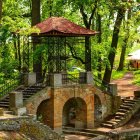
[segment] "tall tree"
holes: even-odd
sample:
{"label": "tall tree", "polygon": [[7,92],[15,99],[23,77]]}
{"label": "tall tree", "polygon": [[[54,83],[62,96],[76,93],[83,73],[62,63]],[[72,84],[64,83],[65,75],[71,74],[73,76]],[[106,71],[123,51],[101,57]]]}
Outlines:
{"label": "tall tree", "polygon": [[[40,22],[40,0],[32,0],[32,26],[33,26]],[[40,80],[42,77],[42,58],[40,53],[36,58],[36,60],[34,56],[33,64],[33,71],[36,72],[37,76],[37,80]],[[39,43],[39,39],[33,37],[32,39],[33,41],[33,51],[34,53],[37,49],[38,43]]]}
{"label": "tall tree", "polygon": [[[67,0],[68,2],[68,4],[72,5],[72,7],[74,11],[78,9],[78,11],[80,11],[82,18],[84,24],[87,29],[90,29],[92,24],[93,18],[97,8],[98,2],[98,0],[93,0],[95,1],[88,0],[84,1],[78,0],[77,1]],[[91,37],[87,36],[85,38],[85,63],[84,61],[85,66],[85,70],[87,71],[91,71],[91,43],[90,38]]]}
{"label": "tall tree", "polygon": [[125,12],[125,8],[124,6],[120,6],[117,13],[117,17],[115,23],[113,33],[111,46],[110,51],[108,56],[109,64],[110,62],[110,67],[108,66],[106,66],[105,72],[104,74],[103,81],[106,81],[108,84],[110,81],[112,72],[114,60],[115,58],[115,54],[117,47],[119,37],[119,33],[121,24],[124,17]]}
{"label": "tall tree", "polygon": [[2,14],[2,0],[0,0],[0,22],[1,24]]}
{"label": "tall tree", "polygon": [[[97,32],[98,30],[100,33],[100,35],[99,33],[97,37],[98,37],[97,43],[98,42],[100,45],[102,40],[101,36],[101,15],[97,13],[97,24],[96,22],[97,26],[96,24],[97,28]],[[101,76],[102,66],[101,53],[101,51],[99,51],[98,55],[99,53],[98,57],[99,56],[98,60],[98,64],[97,68],[98,72],[98,78],[100,79],[103,77]]]}
{"label": "tall tree", "polygon": [[126,50],[127,46],[129,37],[129,27],[128,22],[130,21],[128,21],[130,18],[130,12],[131,14],[130,9],[128,12],[126,22],[125,20],[126,24],[124,26],[125,31],[125,35],[123,41],[121,52],[119,64],[119,66],[117,70],[120,71],[122,71],[124,67],[124,65]]}

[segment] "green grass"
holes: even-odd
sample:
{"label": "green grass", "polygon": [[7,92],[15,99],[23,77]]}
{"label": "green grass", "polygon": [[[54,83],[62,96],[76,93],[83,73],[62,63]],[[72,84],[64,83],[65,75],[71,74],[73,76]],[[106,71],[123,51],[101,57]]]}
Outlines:
{"label": "green grass", "polygon": [[123,77],[127,71],[127,70],[120,71],[114,70],[113,69],[111,79],[114,80],[118,79],[123,78]]}
{"label": "green grass", "polygon": [[133,72],[134,76],[133,84],[135,84],[139,86],[140,86],[140,70],[135,71]]}

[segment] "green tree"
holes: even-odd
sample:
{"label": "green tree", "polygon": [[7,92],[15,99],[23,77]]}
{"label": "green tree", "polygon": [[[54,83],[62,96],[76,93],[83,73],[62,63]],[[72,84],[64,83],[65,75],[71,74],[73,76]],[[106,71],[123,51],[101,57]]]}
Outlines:
{"label": "green tree", "polygon": [[[40,22],[40,0],[32,0],[32,26],[33,26]],[[37,58],[36,60],[34,55],[33,68],[33,71],[36,72],[37,76],[37,80],[40,80],[42,77],[42,58],[41,53],[37,55],[39,56],[35,57]],[[33,51],[35,55],[35,52],[37,49],[38,44],[37,46],[38,42],[39,44],[39,39],[34,37],[32,37],[33,45]]]}
{"label": "green tree", "polygon": [[2,0],[0,0],[0,22],[1,24],[2,14]]}
{"label": "green tree", "polygon": [[113,65],[115,57],[115,54],[117,47],[119,37],[119,33],[122,21],[124,17],[125,11],[125,9],[124,4],[122,7],[121,5],[118,9],[117,16],[114,27],[113,33],[111,46],[110,51],[108,56],[109,64],[110,62],[110,67],[106,66],[105,73],[104,72],[103,83],[105,80],[108,84],[110,82],[111,78],[112,71],[113,69]]}

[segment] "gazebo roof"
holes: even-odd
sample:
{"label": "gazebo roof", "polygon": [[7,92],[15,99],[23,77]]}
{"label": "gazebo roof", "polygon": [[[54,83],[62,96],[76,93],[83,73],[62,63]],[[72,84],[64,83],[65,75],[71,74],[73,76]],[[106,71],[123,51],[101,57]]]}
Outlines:
{"label": "gazebo roof", "polygon": [[42,22],[37,24],[37,25],[34,26],[40,30],[40,33],[39,34],[35,33],[31,34],[34,36],[92,36],[98,33],[97,31],[87,29],[72,22],[62,17],[51,17]]}

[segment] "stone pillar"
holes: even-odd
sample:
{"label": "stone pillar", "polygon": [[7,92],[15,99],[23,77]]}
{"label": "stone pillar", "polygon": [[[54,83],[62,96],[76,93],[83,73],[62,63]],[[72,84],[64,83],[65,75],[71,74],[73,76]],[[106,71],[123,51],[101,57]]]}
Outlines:
{"label": "stone pillar", "polygon": [[25,73],[24,78],[24,82],[25,86],[27,86],[32,85],[36,83],[36,73]]}
{"label": "stone pillar", "polygon": [[118,91],[117,90],[117,84],[113,83],[110,83],[109,86],[109,92],[111,92],[113,96],[116,96]]}
{"label": "stone pillar", "polygon": [[22,92],[13,92],[9,94],[10,96],[9,101],[10,99],[10,108],[14,113],[16,115],[21,115],[26,114],[26,109],[27,108],[23,107],[23,96]]}
{"label": "stone pillar", "polygon": [[53,73],[55,74],[51,74],[50,77],[50,85],[56,87],[58,87],[62,86],[62,74],[60,73]]}
{"label": "stone pillar", "polygon": [[93,84],[93,76],[91,71],[87,71],[89,72],[86,72],[87,84]]}
{"label": "stone pillar", "polygon": [[139,98],[140,96],[140,90],[136,90],[138,91],[134,91],[134,97]]}
{"label": "stone pillar", "polygon": [[79,83],[81,84],[85,84],[87,80],[86,78],[87,78],[86,72],[80,72],[79,75]]}

